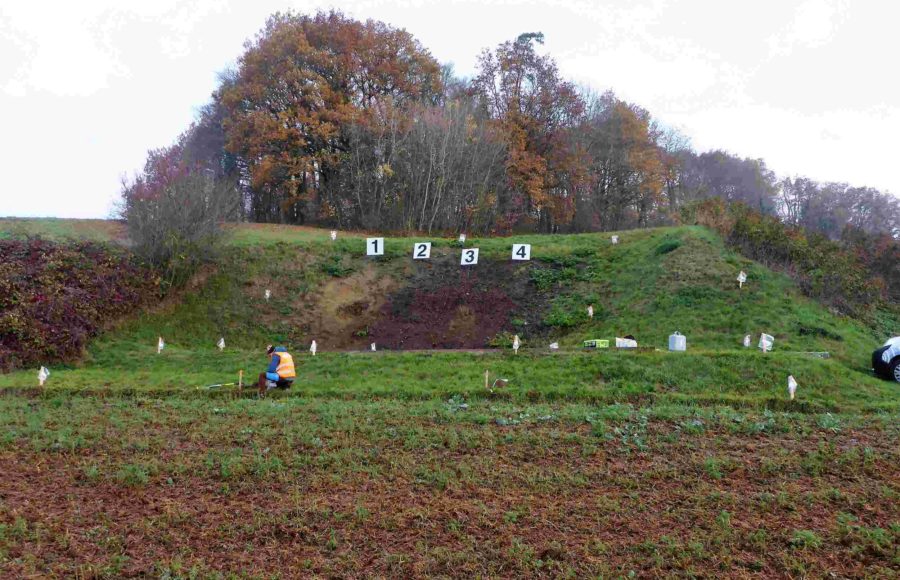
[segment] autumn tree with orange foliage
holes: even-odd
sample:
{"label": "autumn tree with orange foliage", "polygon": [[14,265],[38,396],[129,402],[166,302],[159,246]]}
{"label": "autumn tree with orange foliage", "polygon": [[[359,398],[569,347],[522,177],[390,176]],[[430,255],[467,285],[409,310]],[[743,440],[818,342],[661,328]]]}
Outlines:
{"label": "autumn tree with orange foliage", "polygon": [[618,99],[610,91],[599,97],[591,99],[589,109],[579,130],[589,169],[590,182],[580,208],[589,213],[588,218],[580,216],[580,223],[591,219],[589,228],[616,229],[631,227],[646,227],[652,223],[657,211],[663,204],[667,170],[664,163],[665,154],[658,142],[660,134],[647,111]]}
{"label": "autumn tree with orange foliage", "polygon": [[334,178],[349,149],[348,128],[373,122],[373,109],[386,98],[397,106],[416,101],[436,102],[442,91],[439,65],[409,33],[376,21],[359,22],[334,11],[310,16],[289,13],[273,15],[255,39],[246,46],[233,82],[223,87],[217,96],[224,110],[225,149],[239,157],[241,176],[250,194],[251,217],[255,221],[280,221],[302,223],[332,216],[336,209],[323,200],[318,193]]}
{"label": "autumn tree with orange foliage", "polygon": [[570,222],[574,214],[576,190],[585,176],[579,171],[579,158],[572,144],[571,133],[584,110],[583,102],[573,84],[561,79],[553,59],[536,53],[535,44],[543,44],[543,33],[528,33],[502,44],[494,51],[484,51],[479,58],[479,72],[471,87],[498,128],[507,146],[506,171],[511,186],[507,198],[499,201],[501,208],[501,229],[532,222],[542,231],[552,231]]}

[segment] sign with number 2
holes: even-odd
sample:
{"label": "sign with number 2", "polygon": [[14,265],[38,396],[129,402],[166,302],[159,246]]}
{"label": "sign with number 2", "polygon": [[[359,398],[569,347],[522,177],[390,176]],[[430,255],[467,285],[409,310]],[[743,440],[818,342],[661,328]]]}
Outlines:
{"label": "sign with number 2", "polygon": [[429,259],[430,257],[431,243],[429,242],[414,243],[413,254],[413,259]]}

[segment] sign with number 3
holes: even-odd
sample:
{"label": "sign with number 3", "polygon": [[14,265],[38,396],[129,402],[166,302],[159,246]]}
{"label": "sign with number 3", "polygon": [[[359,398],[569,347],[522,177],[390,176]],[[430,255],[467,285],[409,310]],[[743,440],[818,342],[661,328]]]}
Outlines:
{"label": "sign with number 3", "polygon": [[464,266],[467,265],[473,265],[477,264],[479,251],[478,248],[471,248],[463,250],[461,256],[461,260],[460,264]]}

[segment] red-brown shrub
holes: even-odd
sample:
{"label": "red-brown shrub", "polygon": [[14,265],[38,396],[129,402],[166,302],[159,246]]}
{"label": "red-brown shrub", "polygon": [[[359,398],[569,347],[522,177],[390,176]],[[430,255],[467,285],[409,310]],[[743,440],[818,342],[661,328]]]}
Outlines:
{"label": "red-brown shrub", "polygon": [[158,281],[155,275],[123,250],[94,242],[54,242],[39,238],[0,240],[0,372],[28,366],[73,361],[80,356],[88,340],[99,332],[105,324],[134,310],[158,290]]}

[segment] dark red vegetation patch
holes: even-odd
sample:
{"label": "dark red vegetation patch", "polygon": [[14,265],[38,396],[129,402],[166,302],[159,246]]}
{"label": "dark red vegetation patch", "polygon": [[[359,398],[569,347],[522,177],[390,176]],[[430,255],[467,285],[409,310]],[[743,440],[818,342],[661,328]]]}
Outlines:
{"label": "dark red vegetation patch", "polygon": [[154,275],[125,252],[97,242],[54,242],[39,238],[0,240],[0,370],[7,371],[25,366],[71,361],[81,354],[86,343],[111,321],[132,311],[159,290]]}
{"label": "dark red vegetation patch", "polygon": [[436,262],[419,270],[405,287],[391,295],[382,309],[380,318],[370,329],[369,335],[380,346],[393,349],[480,348],[487,346],[496,335],[503,332],[517,332],[523,335],[540,332],[542,315],[547,300],[536,292],[528,276],[516,271],[519,265],[484,263],[470,269],[462,269],[456,264],[445,260]]}

